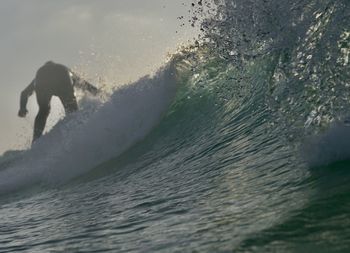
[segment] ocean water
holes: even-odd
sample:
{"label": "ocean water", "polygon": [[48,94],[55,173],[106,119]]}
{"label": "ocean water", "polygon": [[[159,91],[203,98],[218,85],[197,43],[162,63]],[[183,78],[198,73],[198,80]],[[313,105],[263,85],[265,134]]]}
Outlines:
{"label": "ocean water", "polygon": [[277,1],[221,0],[214,3],[203,1],[193,13],[199,15],[209,8],[215,8],[215,14],[202,18],[203,35],[199,42],[179,52],[155,74],[116,90],[106,101],[90,98],[81,101],[82,110],[64,119],[29,150],[7,152],[0,159],[0,252],[350,252],[350,128],[348,122],[350,103],[350,4],[348,0]]}

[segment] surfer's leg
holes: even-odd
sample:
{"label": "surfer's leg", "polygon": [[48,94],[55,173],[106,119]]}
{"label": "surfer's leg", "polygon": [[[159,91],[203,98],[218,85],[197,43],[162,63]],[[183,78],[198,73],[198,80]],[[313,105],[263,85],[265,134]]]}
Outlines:
{"label": "surfer's leg", "polygon": [[65,109],[65,113],[68,114],[74,112],[78,110],[78,105],[76,99],[75,95],[74,97],[74,92],[70,92],[64,95],[59,96],[60,99]]}
{"label": "surfer's leg", "polygon": [[50,104],[51,96],[46,94],[41,94],[37,92],[37,100],[39,107],[39,111],[36,117],[34,127],[33,142],[35,142],[42,134],[46,124],[47,118],[50,112]]}

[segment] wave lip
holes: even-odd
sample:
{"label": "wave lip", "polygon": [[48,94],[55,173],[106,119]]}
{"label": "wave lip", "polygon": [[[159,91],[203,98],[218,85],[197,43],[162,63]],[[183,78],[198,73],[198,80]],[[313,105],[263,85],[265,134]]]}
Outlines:
{"label": "wave lip", "polygon": [[84,109],[58,123],[49,133],[44,136],[29,150],[25,152],[12,164],[0,172],[0,195],[25,187],[38,184],[60,184],[85,173],[94,168],[99,164],[119,155],[146,136],[150,131],[158,123],[170,104],[176,92],[176,81],[174,63],[171,62],[162,68],[153,77],[147,76],[142,78],[136,82],[125,86],[115,91],[107,102],[90,115]]}

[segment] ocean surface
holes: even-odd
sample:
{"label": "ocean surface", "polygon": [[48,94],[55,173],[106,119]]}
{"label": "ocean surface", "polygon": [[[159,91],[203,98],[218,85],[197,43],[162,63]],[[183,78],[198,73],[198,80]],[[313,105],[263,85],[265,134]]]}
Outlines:
{"label": "ocean surface", "polygon": [[292,1],[288,0],[223,0],[214,2],[200,0],[192,9],[192,15],[198,15],[203,33],[197,43],[180,50],[158,72],[115,90],[107,99],[85,98],[80,102],[82,110],[65,118],[28,150],[6,152],[0,158],[0,252],[266,252],[350,252],[350,66],[350,0],[308,0]]}

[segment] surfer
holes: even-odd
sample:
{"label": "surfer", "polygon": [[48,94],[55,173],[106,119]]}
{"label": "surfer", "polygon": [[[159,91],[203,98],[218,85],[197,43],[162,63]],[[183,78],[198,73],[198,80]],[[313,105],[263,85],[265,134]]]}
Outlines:
{"label": "surfer", "polygon": [[25,117],[29,111],[26,109],[28,99],[33,93],[35,91],[39,108],[38,114],[35,119],[33,139],[34,143],[42,134],[46,124],[47,118],[50,112],[50,103],[52,96],[57,96],[61,101],[67,114],[74,112],[78,110],[78,106],[76,98],[74,94],[74,88],[79,88],[88,91],[95,96],[98,92],[98,89],[86,81],[80,78],[69,69],[66,66],[49,61],[39,68],[33,81],[21,92],[20,101],[20,109],[18,113],[18,117]]}

